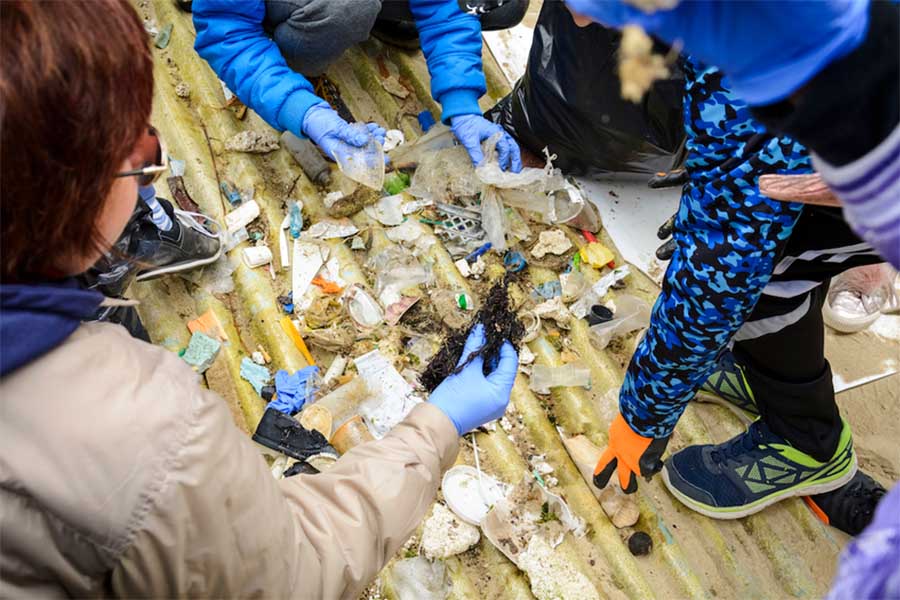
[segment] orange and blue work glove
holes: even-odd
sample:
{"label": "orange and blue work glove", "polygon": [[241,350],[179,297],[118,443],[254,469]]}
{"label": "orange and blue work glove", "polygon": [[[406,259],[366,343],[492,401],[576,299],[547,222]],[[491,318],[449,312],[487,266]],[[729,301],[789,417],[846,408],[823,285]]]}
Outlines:
{"label": "orange and blue work glove", "polygon": [[656,439],[644,437],[632,430],[621,414],[617,414],[609,429],[609,442],[594,471],[593,481],[595,486],[602,489],[606,487],[614,471],[618,471],[619,484],[626,494],[634,493],[637,489],[636,473],[649,480],[651,476],[660,471],[663,465],[661,457],[667,445],[669,438]]}

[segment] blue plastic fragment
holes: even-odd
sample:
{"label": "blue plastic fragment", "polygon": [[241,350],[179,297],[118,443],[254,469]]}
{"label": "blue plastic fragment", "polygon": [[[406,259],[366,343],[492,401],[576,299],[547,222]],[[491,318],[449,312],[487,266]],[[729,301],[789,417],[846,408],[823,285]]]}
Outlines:
{"label": "blue plastic fragment", "polygon": [[475,261],[479,257],[486,253],[492,246],[492,242],[488,242],[475,250],[464,258],[467,262],[471,262]]}
{"label": "blue plastic fragment", "polygon": [[525,268],[527,263],[525,257],[520,252],[514,251],[509,251],[504,257],[504,264],[509,271],[514,272],[518,272]]}
{"label": "blue plastic fragment", "polygon": [[426,110],[419,113],[417,117],[421,128],[423,132],[429,131],[436,123],[436,122],[433,116],[429,111]]}
{"label": "blue plastic fragment", "polygon": [[310,366],[296,372],[291,375],[285,370],[279,370],[275,375],[275,384],[277,395],[268,406],[288,415],[292,415],[300,411],[305,404],[311,400],[316,390],[315,383],[318,367]]}
{"label": "blue plastic fragment", "polygon": [[537,299],[549,300],[562,294],[561,283],[557,280],[550,281],[537,285],[534,290],[533,295]]}
{"label": "blue plastic fragment", "polygon": [[267,368],[261,365],[254,363],[250,357],[244,357],[241,362],[240,369],[240,373],[241,377],[249,382],[257,393],[262,397],[262,388],[266,385],[270,383],[272,378],[271,374]]}
{"label": "blue plastic fragment", "polygon": [[303,227],[303,221],[302,212],[300,206],[297,202],[291,203],[289,214],[290,232],[293,239],[299,238]]}
{"label": "blue plastic fragment", "polygon": [[226,198],[232,206],[239,206],[242,202],[242,198],[240,192],[235,188],[229,185],[227,182],[223,181],[220,185],[221,190],[225,194]]}

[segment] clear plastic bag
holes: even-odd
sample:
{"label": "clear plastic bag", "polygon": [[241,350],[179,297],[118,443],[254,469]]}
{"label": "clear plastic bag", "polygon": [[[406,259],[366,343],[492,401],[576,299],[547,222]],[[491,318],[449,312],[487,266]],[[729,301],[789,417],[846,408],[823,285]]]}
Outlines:
{"label": "clear plastic bag", "polygon": [[600,350],[604,349],[614,337],[626,334],[649,325],[651,308],[647,302],[639,298],[628,295],[622,295],[615,299],[616,308],[614,318],[609,321],[590,326],[590,337],[593,344]]}

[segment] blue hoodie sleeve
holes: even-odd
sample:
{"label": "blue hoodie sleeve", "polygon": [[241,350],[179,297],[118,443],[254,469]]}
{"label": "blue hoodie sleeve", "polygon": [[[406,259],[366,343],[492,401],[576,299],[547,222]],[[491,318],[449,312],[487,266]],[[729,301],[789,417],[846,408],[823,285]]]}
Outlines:
{"label": "blue hoodie sleeve", "polygon": [[480,20],[475,16],[463,13],[456,0],[410,0],[410,7],[416,21],[422,48],[426,58],[431,78],[431,90],[433,98],[442,105],[442,121],[447,125],[452,117],[467,114],[482,114],[477,100],[486,92],[486,84],[482,66],[482,45]]}
{"label": "blue hoodie sleeve", "polygon": [[686,88],[684,104],[689,182],[685,185],[676,219],[674,238],[677,245],[650,320],[649,328],[631,359],[619,397],[621,414],[634,431],[646,437],[663,438],[671,434],[684,409],[715,366],[716,358],[751,314],[802,211],[803,205],[772,200],[759,193],[758,176],[767,173],[810,173],[810,156],[802,145],[786,137],[774,137],[750,117],[749,107],[730,93],[719,72],[710,68],[696,76],[689,66],[685,68]]}
{"label": "blue hoodie sleeve", "polygon": [[192,10],[196,33],[195,49],[210,65],[215,72],[244,103],[255,111],[272,127],[302,136],[302,125],[305,114],[312,105],[322,102],[313,92],[311,84],[301,75],[288,67],[277,45],[266,35],[262,25],[265,14],[264,0],[194,0]]}

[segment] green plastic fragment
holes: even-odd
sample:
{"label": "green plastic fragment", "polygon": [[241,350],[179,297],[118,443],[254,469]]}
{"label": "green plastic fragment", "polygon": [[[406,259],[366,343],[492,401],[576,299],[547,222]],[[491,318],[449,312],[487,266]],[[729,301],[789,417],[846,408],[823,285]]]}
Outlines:
{"label": "green plastic fragment", "polygon": [[205,372],[214,362],[221,348],[221,343],[217,340],[206,335],[199,331],[193,333],[187,348],[180,357],[200,373]]}
{"label": "green plastic fragment", "polygon": [[155,39],[155,46],[160,49],[165,49],[168,45],[170,41],[173,28],[173,24],[169,23],[160,29]]}
{"label": "green plastic fragment", "polygon": [[394,195],[403,191],[409,187],[411,180],[409,175],[403,172],[395,171],[385,176],[385,180],[383,190],[389,195]]}

